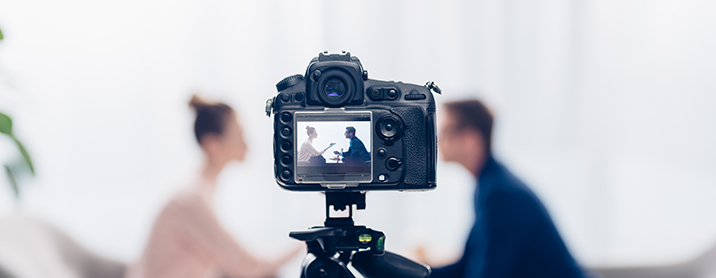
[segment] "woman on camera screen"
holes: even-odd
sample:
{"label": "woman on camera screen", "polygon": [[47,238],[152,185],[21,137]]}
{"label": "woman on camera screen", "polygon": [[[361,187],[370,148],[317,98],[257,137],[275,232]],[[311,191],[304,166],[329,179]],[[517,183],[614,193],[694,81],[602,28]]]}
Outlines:
{"label": "woman on camera screen", "polygon": [[328,149],[335,145],[335,143],[330,143],[328,147],[319,152],[314,148],[312,144],[314,139],[318,137],[318,134],[315,127],[307,126],[306,127],[308,138],[305,142],[303,142],[299,151],[299,162],[303,161],[309,163],[307,164],[316,165],[325,164],[325,160],[322,156]]}
{"label": "woman on camera screen", "polygon": [[277,269],[300,251],[300,248],[275,260],[269,261],[257,258],[248,253],[223,227],[215,214],[212,203],[217,177],[227,163],[234,161],[243,161],[247,150],[242,128],[233,109],[226,104],[206,102],[194,94],[189,104],[196,112],[196,118],[194,126],[195,135],[205,157],[205,163],[201,170],[201,175],[172,197],[157,216],[143,254],[138,263],[129,269],[126,277],[270,277],[275,276]]}

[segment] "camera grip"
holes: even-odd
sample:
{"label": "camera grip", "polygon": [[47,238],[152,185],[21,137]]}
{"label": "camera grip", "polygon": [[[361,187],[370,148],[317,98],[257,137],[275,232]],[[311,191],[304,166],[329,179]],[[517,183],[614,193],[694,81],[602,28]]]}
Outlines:
{"label": "camera grip", "polygon": [[395,107],[390,110],[400,117],[404,124],[404,135],[403,139],[405,151],[404,162],[404,183],[413,186],[425,186],[428,182],[428,177],[426,169],[428,169],[428,156],[425,117],[425,113],[423,109],[419,107]]}

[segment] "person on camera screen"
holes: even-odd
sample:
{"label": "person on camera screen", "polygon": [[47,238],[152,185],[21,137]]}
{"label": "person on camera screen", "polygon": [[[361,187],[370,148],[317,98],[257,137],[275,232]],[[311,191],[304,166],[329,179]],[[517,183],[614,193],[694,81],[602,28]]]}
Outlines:
{"label": "person on camera screen", "polygon": [[310,126],[306,126],[307,133],[308,139],[302,143],[299,153],[298,160],[302,163],[306,163],[313,166],[320,166],[325,164],[326,162],[322,155],[330,148],[336,144],[331,142],[328,147],[327,147],[321,151],[316,150],[313,146],[313,140],[318,137],[318,133],[315,127]]}
{"label": "person on camera screen", "polygon": [[350,140],[349,147],[348,151],[342,152],[334,151],[334,154],[338,155],[343,157],[343,163],[349,166],[359,166],[363,165],[370,160],[370,155],[362,141],[355,135],[356,129],[352,126],[347,126],[344,134],[346,138]]}
{"label": "person on camera screen", "polygon": [[443,114],[438,143],[440,156],[446,161],[459,163],[475,177],[477,181],[474,199],[475,221],[468,237],[462,257],[452,265],[433,269],[431,278],[439,278],[538,277],[584,277],[582,271],[565,246],[547,211],[534,193],[505,167],[494,158],[491,151],[493,116],[487,107],[477,99],[446,103],[443,107]]}

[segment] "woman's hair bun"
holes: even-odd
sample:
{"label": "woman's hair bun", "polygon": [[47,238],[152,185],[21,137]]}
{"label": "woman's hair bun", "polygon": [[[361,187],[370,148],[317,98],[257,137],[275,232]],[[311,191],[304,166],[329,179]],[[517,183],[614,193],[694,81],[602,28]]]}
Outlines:
{"label": "woman's hair bun", "polygon": [[223,134],[225,125],[234,113],[234,110],[229,106],[220,102],[208,101],[204,99],[197,94],[193,94],[188,104],[196,113],[196,119],[194,125],[195,134],[197,141],[201,143],[201,139],[206,133]]}
{"label": "woman's hair bun", "polygon": [[207,106],[208,104],[207,102],[196,94],[193,94],[189,102],[189,106],[193,108],[195,110],[199,110],[202,108]]}

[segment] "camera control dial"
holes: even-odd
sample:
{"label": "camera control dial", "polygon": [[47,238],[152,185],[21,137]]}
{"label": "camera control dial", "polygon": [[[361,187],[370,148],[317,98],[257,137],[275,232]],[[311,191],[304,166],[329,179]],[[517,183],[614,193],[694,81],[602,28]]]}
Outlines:
{"label": "camera control dial", "polygon": [[301,81],[303,80],[303,75],[299,74],[289,76],[283,79],[276,84],[276,89],[277,87],[278,92],[280,92],[297,84]]}
{"label": "camera control dial", "polygon": [[394,116],[389,115],[381,118],[378,122],[377,129],[378,133],[383,139],[390,140],[395,140],[401,135],[402,131],[402,121]]}

